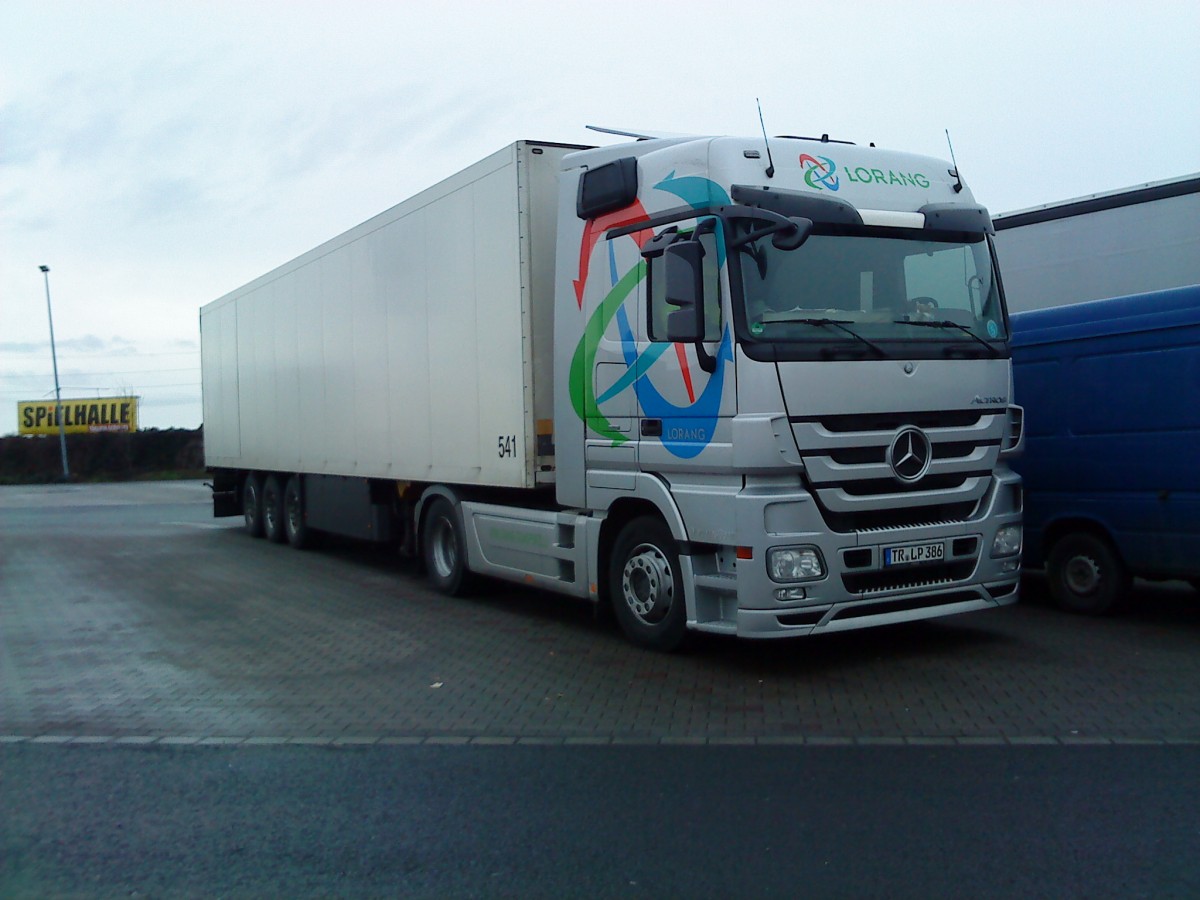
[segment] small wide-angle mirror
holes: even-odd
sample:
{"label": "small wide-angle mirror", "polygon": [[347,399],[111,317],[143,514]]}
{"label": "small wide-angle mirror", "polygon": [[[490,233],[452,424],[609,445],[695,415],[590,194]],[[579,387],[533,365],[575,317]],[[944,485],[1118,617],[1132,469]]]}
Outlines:
{"label": "small wide-angle mirror", "polygon": [[793,226],[789,228],[783,228],[775,233],[772,238],[772,244],[777,249],[788,251],[796,249],[804,243],[811,233],[813,226],[812,220],[800,217],[788,217]]}

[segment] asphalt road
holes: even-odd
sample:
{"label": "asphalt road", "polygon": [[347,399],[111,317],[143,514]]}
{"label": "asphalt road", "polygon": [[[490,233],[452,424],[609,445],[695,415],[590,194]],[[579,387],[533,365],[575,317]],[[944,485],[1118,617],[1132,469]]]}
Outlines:
{"label": "asphalt road", "polygon": [[441,598],[388,554],[336,543],[305,554],[245,537],[228,521],[212,521],[201,485],[185,484],[0,488],[0,897],[87,896],[887,896],[1199,896],[1200,603],[1188,587],[1139,585],[1127,614],[1102,621],[1065,616],[1039,602],[1036,580],[1016,608],[783,644],[701,639],[685,653],[664,657],[634,648],[586,605],[499,585],[461,602]]}
{"label": "asphalt road", "polygon": [[7,897],[92,896],[744,897],[1194,897],[1200,894],[1200,808],[1194,747],[479,747],[398,746],[345,749],[302,747],[50,747],[27,745],[0,748],[0,893]]}

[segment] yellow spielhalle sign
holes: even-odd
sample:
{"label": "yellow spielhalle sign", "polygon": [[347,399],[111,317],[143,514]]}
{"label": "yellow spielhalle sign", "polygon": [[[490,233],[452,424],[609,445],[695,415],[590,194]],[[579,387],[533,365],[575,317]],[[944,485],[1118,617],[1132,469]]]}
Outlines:
{"label": "yellow spielhalle sign", "polygon": [[[137,397],[112,397],[81,400],[62,399],[61,404],[62,424],[70,434],[121,432],[132,432],[137,430]],[[20,435],[58,434],[60,429],[58,411],[60,404],[55,401],[18,401],[18,431]]]}

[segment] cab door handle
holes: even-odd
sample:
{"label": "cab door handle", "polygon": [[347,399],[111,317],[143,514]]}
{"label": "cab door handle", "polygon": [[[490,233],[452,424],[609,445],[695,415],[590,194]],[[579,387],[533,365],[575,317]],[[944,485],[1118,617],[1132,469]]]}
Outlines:
{"label": "cab door handle", "polygon": [[663,432],[662,419],[643,419],[641,423],[641,435],[645,437],[661,437]]}

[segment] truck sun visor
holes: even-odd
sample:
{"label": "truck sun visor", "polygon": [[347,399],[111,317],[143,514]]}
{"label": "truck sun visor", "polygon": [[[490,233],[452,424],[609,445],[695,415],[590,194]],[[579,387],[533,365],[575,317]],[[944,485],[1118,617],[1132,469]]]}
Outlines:
{"label": "truck sun visor", "polygon": [[943,204],[926,204],[917,211],[925,215],[925,228],[931,230],[964,232],[969,233],[995,233],[991,218],[986,208],[977,205]]}
{"label": "truck sun visor", "polygon": [[732,185],[730,196],[735,202],[776,212],[786,217],[797,217],[806,218],[818,223],[853,225],[863,225],[862,217],[854,206],[840,198],[822,197],[788,190],[742,185]]}

